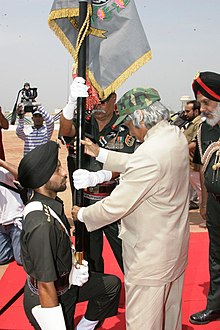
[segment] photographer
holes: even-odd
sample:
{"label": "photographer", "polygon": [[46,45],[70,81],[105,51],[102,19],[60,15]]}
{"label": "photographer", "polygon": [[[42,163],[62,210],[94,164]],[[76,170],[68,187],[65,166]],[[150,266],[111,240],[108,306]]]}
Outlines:
{"label": "photographer", "polygon": [[[18,137],[24,141],[24,156],[26,154],[37,146],[45,143],[50,140],[54,129],[54,120],[52,116],[45,110],[43,106],[38,106],[32,114],[33,126],[24,126],[25,108],[22,103],[18,105],[17,113],[19,116],[19,120],[18,125],[16,129],[16,133]],[[45,126],[43,123],[45,120]]]}

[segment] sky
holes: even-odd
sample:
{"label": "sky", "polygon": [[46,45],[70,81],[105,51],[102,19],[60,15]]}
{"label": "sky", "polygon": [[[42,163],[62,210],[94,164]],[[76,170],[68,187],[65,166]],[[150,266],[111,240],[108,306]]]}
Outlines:
{"label": "sky", "polygon": [[[117,91],[119,99],[127,90],[136,87],[154,87],[159,91],[162,103],[168,107],[171,111],[175,112],[181,109],[180,97],[186,95],[193,98],[191,86],[193,78],[198,71],[214,71],[220,73],[220,0],[186,0],[182,1],[172,0],[135,0],[138,11],[153,54],[153,58],[129,78]],[[1,79],[0,90],[0,104],[5,111],[12,111],[18,92],[27,80],[32,87],[38,87],[38,102],[42,103],[49,112],[53,113],[56,108],[62,108],[66,103],[68,97],[73,59],[48,25],[48,17],[54,0],[0,0],[0,75]]]}

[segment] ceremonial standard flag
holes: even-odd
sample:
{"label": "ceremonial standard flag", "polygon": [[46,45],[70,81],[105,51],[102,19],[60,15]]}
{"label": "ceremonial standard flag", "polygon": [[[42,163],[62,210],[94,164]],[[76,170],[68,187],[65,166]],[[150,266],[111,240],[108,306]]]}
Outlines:
{"label": "ceremonial standard flag", "polygon": [[[87,74],[89,79],[98,92],[100,98],[105,99],[108,95],[114,91],[130,76],[138,69],[151,59],[152,55],[148,41],[138,15],[134,0],[91,0],[87,2],[90,15],[90,27],[88,31],[89,36],[87,39]],[[48,18],[49,25],[76,61],[77,50],[76,42],[78,35],[79,1],[75,0],[55,0]]]}

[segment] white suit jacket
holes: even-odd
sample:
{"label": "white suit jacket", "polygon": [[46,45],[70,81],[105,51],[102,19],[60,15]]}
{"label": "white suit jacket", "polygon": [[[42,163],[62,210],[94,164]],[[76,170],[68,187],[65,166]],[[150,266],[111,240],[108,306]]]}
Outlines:
{"label": "white suit jacket", "polygon": [[184,272],[187,262],[189,232],[188,215],[188,206],[189,164],[188,145],[185,137],[178,127],[170,125],[168,122],[162,121],[148,131],[144,141],[133,154],[126,154],[109,151],[104,168],[113,171],[121,173],[120,183],[108,197],[88,207],[83,210],[83,219],[88,230],[92,231],[117,220],[121,219],[120,239],[122,239],[125,274],[125,278],[128,282],[139,285],[160,286],[176,279]]}

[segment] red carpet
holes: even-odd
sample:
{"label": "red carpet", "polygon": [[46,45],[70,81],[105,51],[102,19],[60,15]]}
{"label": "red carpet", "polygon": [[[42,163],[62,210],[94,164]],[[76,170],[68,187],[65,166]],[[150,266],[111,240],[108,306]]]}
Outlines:
{"label": "red carpet", "polygon": [[[191,233],[190,239],[189,256],[189,262],[186,273],[183,296],[183,330],[191,330],[195,329],[210,330],[220,330],[220,321],[213,322],[209,324],[201,326],[191,325],[188,321],[189,315],[204,308],[206,303],[206,297],[209,283],[208,266],[208,237],[207,233]],[[25,275],[22,267],[18,267],[15,263],[11,263],[0,282],[0,308],[2,308],[9,299],[21,288],[25,281]],[[0,330],[28,330],[33,329],[29,324],[23,311],[22,300],[21,296],[11,307],[0,316]],[[125,311],[123,307],[123,294],[122,292],[121,301],[121,308],[119,308],[119,314],[115,317],[106,319],[101,329],[106,329],[125,330]],[[105,242],[104,254],[107,273],[114,273],[122,279],[122,274],[114,258],[107,242]],[[85,303],[77,304],[76,315],[76,322],[78,322],[86,307]]]}

